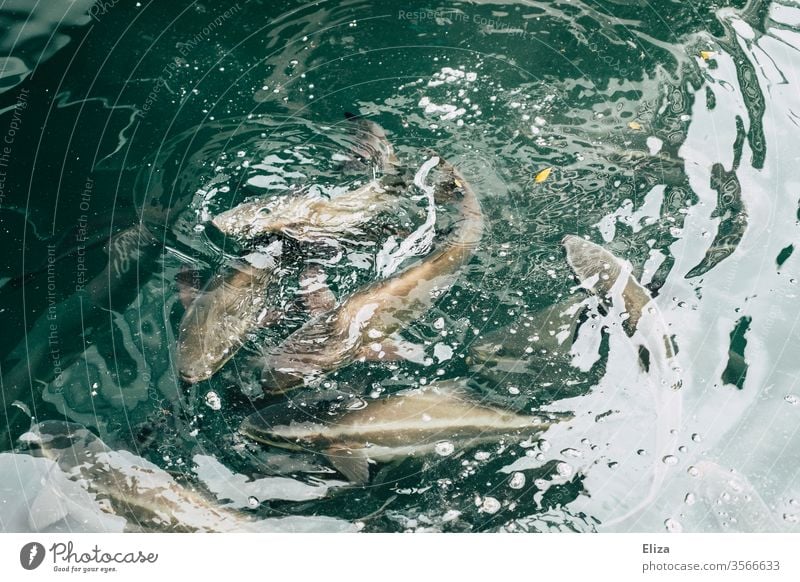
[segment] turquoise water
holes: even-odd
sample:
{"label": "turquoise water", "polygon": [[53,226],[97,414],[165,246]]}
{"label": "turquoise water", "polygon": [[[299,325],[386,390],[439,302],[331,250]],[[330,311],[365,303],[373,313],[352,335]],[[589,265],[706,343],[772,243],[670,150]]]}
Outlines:
{"label": "turquoise water", "polygon": [[[326,515],[368,531],[440,530],[445,531],[793,531],[800,516],[798,468],[797,264],[800,104],[800,5],[784,2],[485,2],[445,4],[238,2],[219,7],[194,3],[74,4],[68,14],[3,12],[2,125],[0,216],[4,243],[0,295],[3,394],[8,413],[2,450],[11,450],[31,420],[66,419],[90,428],[113,448],[134,452],[195,488],[234,495],[220,484],[282,476],[281,487],[259,493],[241,510],[255,518]],[[540,441],[509,438],[479,447],[374,466],[369,487],[347,487],[319,454],[255,445],[237,433],[241,420],[255,410],[286,399],[263,394],[253,356],[281,341],[309,316],[294,308],[277,325],[254,331],[241,351],[209,380],[189,386],[176,374],[175,353],[187,272],[200,286],[246,251],[208,226],[209,218],[250,198],[315,184],[324,189],[353,187],[370,178],[371,167],[343,167],[339,160],[352,140],[343,112],[355,112],[384,126],[401,162],[413,175],[433,151],[458,167],[478,194],[487,222],[481,246],[452,289],[402,334],[425,347],[428,363],[354,363],[326,378],[343,392],[366,398],[462,377],[474,398],[523,413],[566,411],[574,418],[554,425]],[[678,351],[682,387],[674,392],[641,366],[636,344],[616,318],[588,298],[572,354],[565,348],[558,365],[530,365],[524,347],[549,307],[580,297],[560,243],[565,234],[583,235],[626,261],[654,298]],[[285,242],[282,270],[264,296],[272,307],[295,306],[302,265],[323,260],[337,296],[346,297],[374,279],[376,252],[400,220],[390,215],[365,236],[342,239],[338,249]],[[520,365],[503,366],[476,358],[470,347],[498,337]],[[215,480],[199,469],[211,457],[232,473]],[[310,484],[319,493],[300,498],[292,491]],[[446,230],[459,224],[443,210]],[[207,406],[210,392],[222,406]]]}

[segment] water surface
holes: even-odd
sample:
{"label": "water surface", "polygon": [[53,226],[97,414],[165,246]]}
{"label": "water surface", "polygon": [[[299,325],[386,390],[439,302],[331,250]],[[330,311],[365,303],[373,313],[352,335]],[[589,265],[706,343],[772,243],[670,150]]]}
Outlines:
{"label": "water surface", "polygon": [[[5,9],[0,104],[4,139],[0,211],[5,252],[0,259],[2,374],[8,422],[1,420],[6,452],[31,422],[21,407],[40,420],[64,418],[91,428],[111,446],[134,453],[233,504],[255,497],[242,511],[261,517],[333,517],[367,531],[793,531],[800,516],[798,471],[797,254],[800,106],[800,6],[790,2],[472,2],[392,5],[359,1],[318,3],[241,1],[224,7],[184,2],[71,6],[67,19],[33,9],[27,22],[16,9]],[[255,331],[243,350],[210,380],[190,387],[181,382],[174,365],[183,272],[202,283],[243,251],[207,226],[210,217],[254,196],[314,185],[326,192],[365,183],[372,170],[339,163],[350,142],[344,111],[373,118],[386,129],[404,165],[415,172],[433,151],[459,167],[480,196],[488,226],[479,250],[454,287],[403,336],[427,347],[428,364],[353,364],[327,379],[339,389],[366,399],[451,378],[467,378],[474,397],[523,412],[566,411],[574,415],[537,440],[508,439],[490,446],[374,467],[368,488],[346,487],[321,456],[253,445],[236,432],[242,417],[282,398],[263,395],[251,356],[278,342],[308,316],[294,310],[277,326]],[[566,233],[588,237],[628,262],[653,295],[678,349],[683,385],[674,392],[640,366],[638,350],[619,324],[592,303],[566,365],[536,370],[485,365],[469,355],[470,345],[498,335],[511,345],[533,344],[542,311],[579,294],[559,243]],[[304,263],[326,262],[336,294],[344,297],[375,278],[375,258],[387,235],[379,230],[366,237],[342,240],[338,251],[289,245],[283,270],[267,297],[277,307],[293,304]],[[1,483],[3,498],[18,499],[22,478]],[[279,488],[245,485],[270,477],[285,479]],[[540,183],[533,178],[547,167],[553,172]],[[297,498],[308,486],[323,494]],[[212,391],[222,406],[206,405]],[[6,529],[22,528],[5,515]]]}

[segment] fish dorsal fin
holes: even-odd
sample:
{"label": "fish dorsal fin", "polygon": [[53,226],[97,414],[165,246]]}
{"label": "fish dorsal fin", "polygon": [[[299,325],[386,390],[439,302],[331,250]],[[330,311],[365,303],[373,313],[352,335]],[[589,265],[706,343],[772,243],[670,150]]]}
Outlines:
{"label": "fish dorsal fin", "polygon": [[320,265],[311,265],[304,272],[300,282],[301,289],[300,292],[307,309],[312,317],[331,310],[336,306],[336,297],[330,289],[326,281],[326,274]]}
{"label": "fish dorsal fin", "polygon": [[429,412],[444,407],[446,411],[451,406],[460,407],[465,406],[471,409],[484,407],[481,403],[472,398],[464,382],[447,380],[440,382],[433,383],[423,388],[413,388],[399,392],[397,395],[405,397],[406,409],[412,406],[421,406]]}
{"label": "fish dorsal fin", "polygon": [[361,485],[366,484],[369,480],[369,473],[368,460],[361,450],[357,449],[352,449],[342,446],[335,446],[323,451],[326,457],[333,467],[349,480],[353,484]]}

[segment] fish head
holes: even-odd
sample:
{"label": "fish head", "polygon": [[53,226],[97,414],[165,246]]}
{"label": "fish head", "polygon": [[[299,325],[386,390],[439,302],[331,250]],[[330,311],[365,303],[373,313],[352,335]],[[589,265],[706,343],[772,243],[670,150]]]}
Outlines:
{"label": "fish head", "polygon": [[181,380],[189,384],[196,384],[211,377],[220,366],[219,362],[221,358],[217,357],[216,354],[203,354],[196,358],[186,357],[179,357],[183,354],[179,354],[178,368]]}
{"label": "fish head", "polygon": [[315,441],[325,430],[324,421],[317,412],[318,406],[307,407],[299,405],[294,405],[290,403],[269,406],[250,415],[243,420],[239,428],[239,432],[249,439],[267,445],[293,449],[304,449],[309,444]]}
{"label": "fish head", "polygon": [[[217,314],[215,310],[204,310],[197,305],[194,310],[187,313],[182,322],[176,352],[177,369],[182,380],[190,384],[195,384],[208,379],[228,361],[243,342],[238,329],[233,329],[234,317],[223,314]],[[208,302],[208,296],[203,296],[196,301]]]}
{"label": "fish head", "polygon": [[273,433],[273,427],[276,426],[277,419],[270,412],[271,407],[267,407],[248,416],[242,421],[239,428],[239,432],[246,437],[254,441],[265,444],[280,446],[284,441]]}
{"label": "fish head", "polygon": [[261,199],[255,201],[244,203],[219,214],[212,219],[212,224],[221,232],[226,235],[247,240],[264,233],[274,230],[269,226],[271,222],[270,218],[271,210],[267,200]]}
{"label": "fish head", "polygon": [[613,254],[597,244],[574,235],[566,235],[561,241],[566,253],[567,262],[578,280],[582,287],[604,297],[608,293],[621,274],[623,265]]}
{"label": "fish head", "polygon": [[32,452],[55,462],[66,472],[89,462],[99,453],[103,452],[106,448],[100,439],[84,426],[79,424],[55,420],[49,420],[36,424],[31,430],[20,437],[20,443]]}
{"label": "fish head", "polygon": [[336,427],[350,412],[367,407],[367,403],[346,384],[337,384],[336,388],[303,391],[295,397],[286,398],[281,402],[263,408],[245,418],[239,428],[240,433],[257,442],[289,449],[306,449],[309,445],[324,446],[330,443],[330,432],[332,427]]}

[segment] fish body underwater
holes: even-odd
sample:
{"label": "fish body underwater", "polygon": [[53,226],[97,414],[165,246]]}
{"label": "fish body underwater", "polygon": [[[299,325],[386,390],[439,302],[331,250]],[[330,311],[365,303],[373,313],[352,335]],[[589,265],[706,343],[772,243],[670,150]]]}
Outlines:
{"label": "fish body underwater", "polygon": [[471,259],[481,239],[484,228],[484,218],[478,197],[466,181],[455,169],[445,163],[446,170],[452,174],[452,181],[461,194],[456,193],[459,221],[438,247],[422,260],[389,278],[377,281],[343,299],[337,305],[332,297],[316,303],[328,305],[329,309],[314,316],[263,357],[262,385],[270,392],[283,392],[360,359],[394,359],[404,356],[400,343],[390,337],[427,312],[439,296],[447,292],[459,276],[460,271]]}
{"label": "fish body underwater", "polygon": [[[19,427],[23,430],[30,426],[30,420],[22,408],[12,404],[16,399],[28,404],[35,402],[41,393],[41,385],[59,381],[61,372],[77,361],[93,341],[92,336],[109,327],[111,320],[108,313],[124,311],[136,298],[139,282],[151,275],[163,250],[162,246],[144,223],[138,223],[111,236],[103,247],[107,260],[102,270],[62,301],[49,305],[2,364],[2,390],[0,394],[0,407],[4,407],[7,421],[6,430],[0,431],[0,451],[11,449]],[[57,354],[58,365],[54,365],[53,354]]]}
{"label": "fish body underwater", "polygon": [[248,335],[267,320],[269,313],[265,299],[266,290],[276,268],[275,255],[280,253],[280,243],[274,243],[273,254],[266,253],[258,255],[258,261],[248,262],[240,261],[226,274],[217,274],[195,300],[191,302],[180,323],[177,350],[178,367],[181,378],[187,382],[194,383],[208,379],[226,363],[246,341]]}
{"label": "fish body underwater", "polygon": [[327,197],[311,191],[268,198],[263,198],[241,204],[216,216],[211,221],[218,230],[244,244],[253,243],[270,234],[280,234],[301,242],[313,243],[334,241],[337,236],[356,236],[364,234],[364,225],[380,214],[389,210],[397,203],[403,185],[396,182],[372,180],[363,186]]}
{"label": "fish body underwater", "polygon": [[595,294],[605,303],[613,308],[613,312],[620,321],[625,334],[648,353],[649,367],[657,369],[661,382],[675,388],[681,387],[680,371],[676,362],[676,351],[666,323],[650,292],[634,277],[630,266],[599,245],[574,235],[567,235],[562,240],[568,263],[582,287],[591,293]]}
{"label": "fish body underwater", "polygon": [[381,175],[380,179],[374,178],[364,185],[329,197],[321,195],[312,188],[268,198],[261,198],[240,204],[214,217],[211,222],[218,230],[243,244],[250,244],[269,234],[280,234],[298,241],[313,243],[318,242],[335,243],[336,236],[357,236],[364,233],[364,226],[377,216],[388,211],[395,209],[406,186],[406,182],[398,172],[398,161],[382,127],[376,123],[356,116],[350,116],[356,142],[349,147],[360,157],[374,160],[377,173]]}
{"label": "fish body underwater", "polygon": [[486,333],[470,345],[468,363],[472,365],[472,372],[486,378],[500,381],[535,376],[537,383],[548,382],[561,382],[572,367],[570,363],[570,353],[581,315],[585,310],[584,297],[570,296],[568,299],[534,313],[524,326],[515,326],[515,330],[505,327]]}
{"label": "fish body underwater", "polygon": [[446,381],[421,389],[411,389],[365,403],[358,401],[358,409],[338,408],[335,414],[325,407],[325,403],[309,406],[294,403],[273,405],[251,415],[243,421],[239,431],[252,440],[284,448],[299,449],[309,448],[323,454],[334,467],[355,484],[365,484],[369,479],[369,462],[384,463],[411,457],[420,457],[434,453],[449,454],[485,443],[496,442],[505,438],[530,438],[544,432],[552,422],[546,417],[527,416],[478,402],[468,396],[460,381]]}
{"label": "fish body underwater", "polygon": [[[167,472],[146,460],[127,451],[112,449],[82,425],[61,421],[44,421],[33,427],[21,440],[45,457],[55,462],[69,479],[80,484],[113,514],[125,518],[129,531],[197,532],[260,531],[260,522],[247,515],[223,507],[206,496],[179,483]],[[33,503],[57,503],[58,499],[50,500],[42,498]]]}

